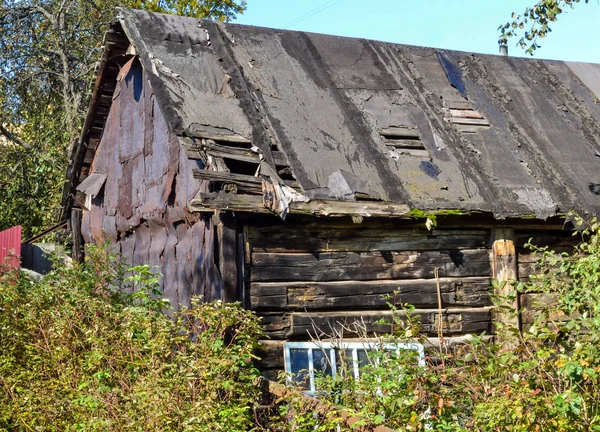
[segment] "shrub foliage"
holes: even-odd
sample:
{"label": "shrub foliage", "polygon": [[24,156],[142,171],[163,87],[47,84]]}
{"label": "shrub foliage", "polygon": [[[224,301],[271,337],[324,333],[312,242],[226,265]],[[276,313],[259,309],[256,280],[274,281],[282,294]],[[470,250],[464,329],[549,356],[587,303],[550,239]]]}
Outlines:
{"label": "shrub foliage", "polygon": [[[250,361],[261,331],[257,318],[236,304],[204,303],[197,300],[188,308],[168,314],[164,313],[165,303],[155,296],[157,280],[147,267],[136,267],[133,276],[124,279],[122,268],[103,254],[98,254],[83,265],[59,269],[38,283],[8,270],[0,278],[0,430],[19,431],[189,431],[194,430],[245,431],[253,428],[253,407],[259,395],[254,383],[258,373]],[[114,287],[121,289],[133,288],[130,294],[119,294]]]}
{"label": "shrub foliage", "polygon": [[[413,357],[383,350],[371,353],[369,364],[363,369],[360,380],[355,380],[352,374],[342,373],[335,378],[320,377],[321,399],[329,408],[318,413],[300,397],[300,392],[291,392],[280,400],[281,412],[276,426],[286,430],[314,431],[353,430],[343,425],[342,414],[354,416],[364,428],[385,425],[395,430],[476,431],[600,431],[600,249],[599,224],[593,220],[581,234],[583,240],[572,253],[558,254],[546,248],[532,248],[539,254],[538,273],[527,282],[516,284],[517,292],[538,294],[537,314],[533,323],[523,329],[498,323],[494,340],[480,335],[461,345],[452,347],[429,348],[426,367],[418,366]],[[419,321],[411,314],[411,306],[389,304],[393,309],[408,312],[408,318],[394,319],[395,335],[378,340],[378,344],[411,341],[419,331]],[[510,307],[514,298],[494,298],[497,313],[514,314]],[[374,339],[363,333],[363,338]]]}

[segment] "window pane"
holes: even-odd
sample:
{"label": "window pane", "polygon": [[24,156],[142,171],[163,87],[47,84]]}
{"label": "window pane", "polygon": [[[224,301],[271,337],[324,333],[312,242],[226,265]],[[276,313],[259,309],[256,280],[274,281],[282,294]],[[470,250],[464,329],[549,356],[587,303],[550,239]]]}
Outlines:
{"label": "window pane", "polygon": [[364,349],[357,349],[357,355],[359,368],[369,365],[368,352]]}
{"label": "window pane", "polygon": [[326,350],[318,348],[313,348],[313,365],[314,371],[316,376],[324,376],[322,375],[332,376],[332,371],[330,354]]}
{"label": "window pane", "polygon": [[295,382],[302,383],[305,389],[310,389],[309,375],[309,371],[308,349],[290,349],[290,370],[293,375],[293,379]]}

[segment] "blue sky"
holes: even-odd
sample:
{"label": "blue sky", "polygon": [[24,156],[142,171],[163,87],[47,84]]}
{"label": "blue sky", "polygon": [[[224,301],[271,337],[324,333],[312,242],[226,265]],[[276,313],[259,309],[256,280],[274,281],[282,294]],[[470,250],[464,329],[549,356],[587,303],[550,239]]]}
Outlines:
{"label": "blue sky", "polygon": [[[512,12],[522,12],[528,6],[535,4],[534,0],[308,0],[248,0],[247,12],[235,21],[245,24],[382,40],[398,43],[494,54],[498,53],[497,38],[497,27],[510,19]],[[578,4],[575,9],[561,15],[552,32],[547,38],[541,40],[543,47],[534,54],[538,58],[543,58],[600,63],[600,0],[590,0],[589,4]],[[525,55],[513,42],[509,42],[510,55]]]}

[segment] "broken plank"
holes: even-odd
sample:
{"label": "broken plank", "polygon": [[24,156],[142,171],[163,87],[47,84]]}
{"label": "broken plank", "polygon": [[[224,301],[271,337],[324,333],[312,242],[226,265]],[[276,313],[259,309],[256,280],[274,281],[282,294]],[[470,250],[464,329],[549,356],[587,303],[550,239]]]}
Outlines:
{"label": "broken plank", "polygon": [[263,180],[259,177],[228,172],[216,171],[208,170],[194,169],[193,172],[194,178],[201,180],[205,180],[219,182],[224,182],[231,183],[249,185],[261,185]]}
{"label": "broken plank", "polygon": [[420,149],[418,150],[425,149],[424,144],[419,140],[397,139],[392,139],[386,138],[382,141],[388,146],[393,147],[399,149]]}
{"label": "broken plank", "polygon": [[418,139],[420,136],[419,132],[415,128],[405,127],[391,127],[385,128],[379,131],[380,135],[385,137],[410,138],[414,138]]}
{"label": "broken plank", "polygon": [[[433,308],[437,307],[437,281],[433,279],[417,279],[415,280],[345,281],[325,282],[280,282],[252,283],[250,292],[251,308],[255,310],[334,310],[354,310],[374,308],[387,308],[388,301],[411,304],[415,306]],[[441,278],[439,282],[444,306],[490,306],[489,290],[491,278]]]}
{"label": "broken plank", "polygon": [[[367,217],[407,217],[410,209],[407,205],[394,203],[359,201],[314,200],[307,202],[296,202],[290,203],[290,213],[320,216],[338,217],[352,215]],[[215,193],[198,194],[196,199],[190,201],[189,208],[191,212],[203,212],[215,210],[226,210],[244,212],[273,213],[264,207],[262,197],[256,196]],[[196,178],[209,177],[216,181],[232,182],[230,173],[222,173],[215,175],[203,172]],[[243,181],[251,181],[245,177],[257,178],[259,177],[244,176]],[[203,170],[195,170],[196,173]],[[230,176],[228,181],[226,176]]]}
{"label": "broken plank", "polygon": [[223,134],[213,133],[202,131],[193,134],[193,138],[209,139],[219,141],[223,141],[227,142],[238,143],[251,144],[252,142],[251,140],[243,136],[235,134]]}
{"label": "broken plank", "polygon": [[440,277],[463,277],[478,276],[487,277],[492,275],[488,249],[475,249],[471,250],[431,251],[378,252],[334,252],[312,253],[252,253],[252,264],[250,276],[252,282],[299,281],[371,280],[388,279],[413,279],[434,277],[434,269],[438,269]]}

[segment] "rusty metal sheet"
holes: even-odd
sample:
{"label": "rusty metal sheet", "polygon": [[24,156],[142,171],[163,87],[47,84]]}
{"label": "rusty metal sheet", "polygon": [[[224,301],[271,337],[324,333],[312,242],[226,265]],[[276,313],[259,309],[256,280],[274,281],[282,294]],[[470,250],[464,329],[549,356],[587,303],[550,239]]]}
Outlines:
{"label": "rusty metal sheet", "polygon": [[21,242],[22,230],[21,226],[16,226],[14,227],[0,232],[0,266],[7,264],[7,265],[19,267],[20,266],[21,248]]}

